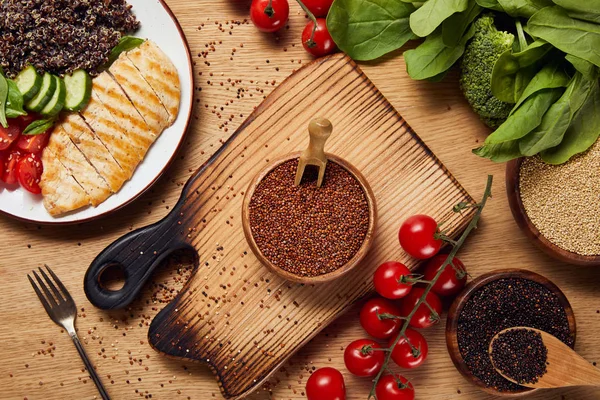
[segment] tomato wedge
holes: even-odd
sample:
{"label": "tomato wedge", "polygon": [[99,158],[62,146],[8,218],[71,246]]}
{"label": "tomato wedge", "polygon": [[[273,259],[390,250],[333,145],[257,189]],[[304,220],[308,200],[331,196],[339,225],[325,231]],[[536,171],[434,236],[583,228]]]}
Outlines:
{"label": "tomato wedge", "polygon": [[36,194],[42,193],[39,184],[43,172],[43,168],[40,156],[33,154],[27,154],[18,160],[17,171],[18,181],[20,182],[21,186],[30,192]]}
{"label": "tomato wedge", "polygon": [[48,142],[49,136],[52,129],[50,129],[45,132],[41,134],[33,135],[21,135],[15,144],[17,148],[24,151],[28,153],[40,153],[44,148]]}
{"label": "tomato wedge", "polygon": [[11,143],[18,138],[21,132],[21,128],[18,120],[14,119],[8,119],[8,128],[5,128],[0,125],[0,150],[4,150],[10,147]]}
{"label": "tomato wedge", "polygon": [[13,149],[8,155],[4,164],[3,170],[1,172],[0,177],[5,183],[10,184],[16,184],[18,180],[17,175],[17,165],[19,161],[23,154],[18,150]]}

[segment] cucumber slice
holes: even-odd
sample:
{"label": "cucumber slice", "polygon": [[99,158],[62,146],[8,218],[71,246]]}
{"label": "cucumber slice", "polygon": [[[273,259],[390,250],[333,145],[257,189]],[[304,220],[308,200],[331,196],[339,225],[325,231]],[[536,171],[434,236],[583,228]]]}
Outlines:
{"label": "cucumber slice", "polygon": [[37,94],[40,89],[42,85],[42,77],[38,74],[36,70],[33,66],[29,65],[29,66],[20,72],[14,80],[18,88],[22,95],[25,102],[29,101]]}
{"label": "cucumber slice", "polygon": [[67,94],[66,93],[65,109],[72,111],[78,111],[84,108],[90,100],[92,88],[92,80],[88,73],[85,70],[79,69],[72,73],[72,75],[65,75],[64,82],[66,86]]}
{"label": "cucumber slice", "polygon": [[53,76],[56,82],[56,89],[51,99],[41,111],[41,114],[48,116],[53,116],[59,113],[63,108],[65,103],[66,91],[66,87],[64,81],[60,78],[56,76]]}
{"label": "cucumber slice", "polygon": [[57,86],[57,82],[53,75],[46,72],[42,79],[42,85],[38,93],[25,105],[28,109],[35,112],[39,112],[46,106],[53,96]]}

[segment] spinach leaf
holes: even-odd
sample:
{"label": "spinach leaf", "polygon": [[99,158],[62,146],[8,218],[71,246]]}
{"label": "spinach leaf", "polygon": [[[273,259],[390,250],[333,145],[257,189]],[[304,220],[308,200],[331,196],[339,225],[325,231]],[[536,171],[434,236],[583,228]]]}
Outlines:
{"label": "spinach leaf", "polygon": [[520,151],[526,156],[532,156],[542,151],[559,145],[563,139],[564,135],[577,111],[582,107],[590,92],[594,86],[591,81],[585,80],[580,73],[576,73],[566,90],[558,101],[551,106],[545,114],[539,127],[519,141]]}
{"label": "spinach leaf", "polygon": [[443,73],[452,67],[457,60],[461,57],[464,52],[466,44],[473,36],[476,32],[473,25],[462,38],[457,46],[452,47],[448,47],[444,44],[441,30],[436,31],[434,34],[428,36],[426,40],[416,48],[405,52],[404,56],[407,67],[407,71],[411,78],[417,80],[421,80],[433,78]]}
{"label": "spinach leaf", "polygon": [[521,157],[522,155],[519,148],[519,144],[517,140],[493,145],[485,145],[471,151],[475,154],[481,157],[487,158],[495,162],[505,162]]}
{"label": "spinach leaf", "polygon": [[501,12],[504,12],[504,10],[497,0],[476,0],[478,5],[484,8],[485,8]]}
{"label": "spinach leaf", "polygon": [[0,125],[5,128],[8,128],[8,123],[6,119],[6,105],[8,93],[8,84],[6,78],[0,73]]}
{"label": "spinach leaf", "polygon": [[592,63],[597,66],[600,66],[600,25],[572,18],[560,7],[555,6],[553,7],[547,7],[537,12],[529,19],[528,24],[529,33],[550,43],[555,47],[568,54],[574,55]]}
{"label": "spinach leaf", "polygon": [[547,111],[557,100],[561,95],[563,91],[561,88],[543,90],[538,92],[524,101],[520,107],[516,109],[512,115],[486,139],[485,145],[498,144],[519,139],[525,136],[540,125],[544,116]]}
{"label": "spinach leaf", "polygon": [[47,119],[43,119],[34,121],[27,126],[23,131],[22,135],[36,135],[41,134],[52,127],[56,121],[58,117],[54,116]]}
{"label": "spinach leaf", "polygon": [[584,152],[596,142],[600,133],[600,87],[597,81],[586,102],[579,112],[566,132],[562,142],[558,146],[545,151],[541,153],[541,157],[546,163],[553,164],[561,164],[567,161],[574,155]]}
{"label": "spinach leaf", "polygon": [[339,48],[355,60],[372,60],[401,47],[409,40],[416,38],[410,29],[409,22],[409,16],[415,9],[414,5],[394,0],[335,0],[327,16],[327,27],[333,39]]}
{"label": "spinach leaf", "polygon": [[551,50],[552,46],[544,41],[538,40],[527,46],[522,52],[514,53],[510,50],[502,54],[496,62],[492,73],[491,86],[492,92],[499,100],[509,103],[517,103],[526,87],[534,76],[539,67],[539,63],[543,60],[545,55]]}
{"label": "spinach leaf", "polygon": [[594,80],[600,78],[600,68],[592,64],[587,61],[575,56],[568,54],[570,55],[566,55],[565,59],[571,63],[575,68],[578,71],[588,80]]}
{"label": "spinach leaf", "polygon": [[17,86],[15,82],[7,78],[8,90],[6,109],[6,118],[15,118],[23,115],[27,115],[27,112],[23,108],[23,104],[24,102],[23,97]]}
{"label": "spinach leaf", "polygon": [[425,4],[410,15],[410,28],[417,36],[426,37],[432,33],[449,17],[455,13],[464,11],[468,8],[469,0],[428,0]]}
{"label": "spinach leaf", "polygon": [[144,41],[143,39],[131,36],[122,36],[119,41],[119,43],[110,51],[108,63],[109,65],[113,63],[119,56],[122,52],[131,50],[141,45]]}
{"label": "spinach leaf", "polygon": [[446,46],[451,47],[455,46],[458,44],[470,25],[474,20],[483,10],[477,3],[476,0],[469,0],[468,7],[464,12],[456,13],[451,16],[442,23],[442,31],[443,41]]}
{"label": "spinach leaf", "polygon": [[600,0],[553,0],[554,3],[562,7],[567,10],[567,14],[571,17],[588,21],[598,23],[600,23]]}
{"label": "spinach leaf", "polygon": [[498,2],[503,9],[506,13],[513,17],[522,17],[529,18],[538,11],[543,8],[552,4],[550,0],[546,1],[540,0],[498,0]]}
{"label": "spinach leaf", "polygon": [[527,86],[524,91],[519,100],[511,112],[511,116],[521,105],[521,104],[531,96],[541,90],[564,87],[568,85],[570,79],[559,62],[554,62],[547,65],[538,72]]}

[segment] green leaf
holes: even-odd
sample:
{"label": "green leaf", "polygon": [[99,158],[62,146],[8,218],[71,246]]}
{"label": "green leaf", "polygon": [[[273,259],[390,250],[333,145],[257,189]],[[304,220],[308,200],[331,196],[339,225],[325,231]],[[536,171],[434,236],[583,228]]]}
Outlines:
{"label": "green leaf", "polygon": [[550,107],[544,116],[539,127],[519,141],[520,151],[526,156],[532,156],[542,151],[556,146],[560,144],[574,116],[583,105],[593,87],[593,82],[584,79],[580,73],[576,73],[569,85],[559,100]]}
{"label": "green leaf", "polygon": [[5,128],[8,128],[8,123],[6,117],[6,107],[8,92],[8,84],[6,78],[0,73],[0,125]]}
{"label": "green leaf", "polygon": [[498,0],[498,2],[503,9],[506,13],[513,17],[520,17],[529,18],[538,11],[543,8],[552,4],[550,0],[546,1],[540,0]]}
{"label": "green leaf", "polygon": [[597,23],[600,23],[600,0],[552,0],[556,4],[567,10],[567,14],[573,18],[575,18]]}
{"label": "green leaf", "polygon": [[449,17],[455,13],[465,11],[469,4],[469,0],[428,0],[425,4],[410,15],[410,28],[417,36],[426,37],[432,33]]}
{"label": "green leaf", "polygon": [[474,35],[475,30],[472,24],[470,29],[463,37],[457,46],[451,47],[445,46],[442,34],[440,30],[431,35],[419,46],[415,49],[407,51],[404,54],[408,73],[414,80],[421,80],[433,78],[443,73],[452,67],[457,60],[461,57],[464,52],[466,43]]}
{"label": "green leaf", "polygon": [[472,152],[480,157],[487,158],[495,162],[505,162],[521,157],[522,155],[519,149],[519,144],[516,140],[494,145],[485,145],[473,150]]}
{"label": "green leaf", "polygon": [[17,86],[15,82],[7,78],[8,90],[6,109],[6,118],[15,118],[23,115],[27,115],[27,112],[23,108],[23,104],[24,102],[23,97]]}
{"label": "green leaf", "polygon": [[558,88],[556,89],[546,89],[538,92],[524,101],[520,107],[494,132],[486,139],[485,144],[488,145],[498,144],[519,139],[525,136],[540,125],[545,114],[552,105],[561,95],[564,89]]}
{"label": "green leaf", "polygon": [[504,12],[504,10],[497,0],[476,0],[478,5],[484,8],[485,8],[501,12]]}
{"label": "green leaf", "polygon": [[541,153],[542,160],[550,164],[561,164],[567,161],[575,155],[584,152],[596,142],[600,134],[600,86],[596,80],[594,87],[585,103],[569,127],[560,145],[545,151]]}
{"label": "green leaf", "polygon": [[415,9],[414,5],[394,0],[335,0],[327,16],[327,26],[330,34],[339,48],[355,60],[372,60],[401,47],[409,40],[416,38],[410,29],[409,22],[409,16]]}
{"label": "green leaf", "polygon": [[48,129],[52,128],[57,119],[57,115],[53,117],[34,121],[27,126],[23,131],[23,135],[36,135],[41,134],[48,130]]}
{"label": "green leaf", "polygon": [[108,63],[109,65],[113,63],[119,56],[123,52],[128,51],[137,47],[141,45],[144,41],[143,39],[131,36],[122,36],[119,41],[119,43],[110,51]]}
{"label": "green leaf", "polygon": [[532,79],[525,89],[519,100],[511,112],[511,116],[521,105],[521,104],[531,96],[541,90],[564,87],[568,85],[570,80],[568,76],[565,72],[561,64],[557,62],[552,63],[547,65],[538,72]]}
{"label": "green leaf", "polygon": [[528,21],[528,27],[529,33],[550,43],[555,47],[568,54],[571,54],[590,62],[597,66],[600,66],[600,25],[572,18],[560,7],[555,6],[553,7],[547,7],[534,14]]}
{"label": "green leaf", "polygon": [[597,80],[600,76],[600,69],[596,66],[589,62],[578,57],[569,54],[564,58],[571,63],[575,68],[578,71],[583,75],[585,79],[592,80]]}
{"label": "green leaf", "polygon": [[451,16],[442,23],[442,31],[443,41],[446,46],[451,47],[456,46],[476,17],[482,12],[483,8],[479,6],[475,0],[469,0],[469,4],[467,9],[460,13],[456,13]]}

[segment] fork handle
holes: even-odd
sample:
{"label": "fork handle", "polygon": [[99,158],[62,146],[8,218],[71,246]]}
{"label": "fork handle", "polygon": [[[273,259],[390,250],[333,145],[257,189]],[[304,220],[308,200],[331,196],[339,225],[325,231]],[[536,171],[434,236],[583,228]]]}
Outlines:
{"label": "fork handle", "polygon": [[88,372],[90,376],[94,382],[103,400],[111,400],[105,389],[101,381],[89,359],[77,335],[75,334],[70,334],[71,337],[80,356],[83,361]]}

